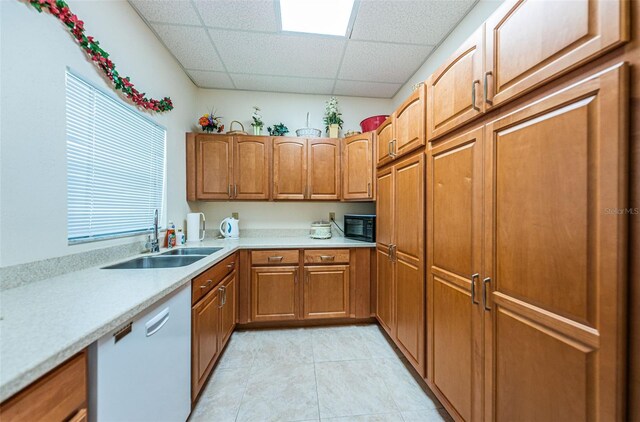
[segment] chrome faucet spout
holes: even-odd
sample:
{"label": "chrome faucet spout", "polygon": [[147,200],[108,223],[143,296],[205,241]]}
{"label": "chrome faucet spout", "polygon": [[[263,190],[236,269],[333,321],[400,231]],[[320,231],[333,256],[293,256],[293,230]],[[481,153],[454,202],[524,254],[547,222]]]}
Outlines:
{"label": "chrome faucet spout", "polygon": [[160,249],[159,244],[159,213],[157,208],[154,213],[154,215],[153,238],[150,234],[148,237],[148,241],[145,246],[151,253],[159,252]]}

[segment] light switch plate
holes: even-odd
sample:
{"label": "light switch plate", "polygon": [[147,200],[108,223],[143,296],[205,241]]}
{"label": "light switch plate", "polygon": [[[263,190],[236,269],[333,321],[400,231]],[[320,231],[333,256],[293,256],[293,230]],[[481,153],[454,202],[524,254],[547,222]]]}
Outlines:
{"label": "light switch plate", "polygon": [[239,213],[237,212],[232,212],[232,218],[237,219],[235,220],[239,220]]}

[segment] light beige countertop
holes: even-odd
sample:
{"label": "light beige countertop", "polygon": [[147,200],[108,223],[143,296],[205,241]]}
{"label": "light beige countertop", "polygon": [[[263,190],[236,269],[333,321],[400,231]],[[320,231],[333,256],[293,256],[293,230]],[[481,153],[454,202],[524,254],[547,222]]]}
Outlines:
{"label": "light beige countertop", "polygon": [[[190,247],[216,246],[223,249],[190,265],[178,268],[109,270],[100,269],[110,263],[26,284],[0,292],[0,401],[4,400],[28,385],[101,337],[120,326],[172,292],[188,283],[194,277],[239,249],[306,248],[336,248],[375,247],[375,243],[361,242],[340,237],[324,240],[318,240],[303,236],[274,238],[255,237],[236,240],[207,240],[186,245]],[[121,262],[136,257],[132,256],[111,263]]]}

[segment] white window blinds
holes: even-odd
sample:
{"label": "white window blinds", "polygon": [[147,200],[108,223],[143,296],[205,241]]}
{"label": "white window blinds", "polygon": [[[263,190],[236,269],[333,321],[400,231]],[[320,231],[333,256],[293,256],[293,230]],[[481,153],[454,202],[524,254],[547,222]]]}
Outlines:
{"label": "white window blinds", "polygon": [[75,243],[136,234],[148,231],[153,224],[154,209],[158,209],[162,216],[164,200],[166,130],[68,71],[66,77],[66,104],[68,195],[68,243]]}

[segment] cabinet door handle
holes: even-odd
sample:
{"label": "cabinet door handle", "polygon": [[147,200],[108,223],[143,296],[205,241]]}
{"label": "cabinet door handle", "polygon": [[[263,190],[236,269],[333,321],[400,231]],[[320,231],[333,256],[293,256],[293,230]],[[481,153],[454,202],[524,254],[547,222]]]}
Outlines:
{"label": "cabinet door handle", "polygon": [[493,76],[491,71],[487,71],[484,75],[484,102],[490,105],[493,105],[493,100],[489,100],[488,95],[488,77],[489,75]]}
{"label": "cabinet door handle", "polygon": [[476,273],[471,276],[471,296],[472,304],[479,304],[480,302],[475,300],[476,290],[476,286],[475,288],[476,281],[479,277],[479,273]]}
{"label": "cabinet door handle", "polygon": [[237,188],[237,184],[234,184],[234,198],[237,198],[238,192],[237,194],[238,189]]}
{"label": "cabinet door handle", "polygon": [[228,187],[228,195],[230,199],[232,197],[231,192],[231,184],[229,184]]}
{"label": "cabinet door handle", "polygon": [[214,282],[210,279],[206,281],[205,284],[200,286],[201,289],[205,289],[209,287],[209,286]]}
{"label": "cabinet door handle", "polygon": [[392,257],[392,246],[390,243],[388,246],[388,260],[391,262],[393,262]]}
{"label": "cabinet door handle", "polygon": [[335,260],[335,256],[331,256],[324,255],[320,256],[322,262],[323,261],[333,261]]}
{"label": "cabinet door handle", "polygon": [[396,149],[396,144],[397,140],[395,139],[394,138],[391,142],[392,147],[391,150],[391,157],[394,158],[397,156]]}
{"label": "cabinet door handle", "polygon": [[367,185],[367,196],[370,197],[371,197],[371,185],[370,181]]}
{"label": "cabinet door handle", "polygon": [[472,89],[471,87],[472,93],[472,108],[477,111],[480,111],[480,109],[476,104],[476,84],[480,84],[480,80],[474,80],[472,83]]}
{"label": "cabinet door handle", "polygon": [[490,311],[492,308],[488,306],[487,305],[487,285],[491,282],[491,278],[489,277],[488,277],[483,280],[483,305],[485,310]]}
{"label": "cabinet door handle", "polygon": [[393,156],[392,147],[393,140],[390,140],[388,144],[388,154],[391,158]]}
{"label": "cabinet door handle", "polygon": [[283,256],[269,256],[268,259],[269,262],[277,261],[278,262],[283,260]]}
{"label": "cabinet door handle", "polygon": [[220,288],[219,286],[220,299],[220,303],[218,306],[219,309],[223,307],[224,305],[224,292],[225,288],[226,287],[222,286]]}
{"label": "cabinet door handle", "polygon": [[306,284],[309,284],[310,275],[309,271],[305,271],[305,280]]}
{"label": "cabinet door handle", "polygon": [[294,273],[294,284],[297,284],[298,282],[298,270],[295,270]]}

